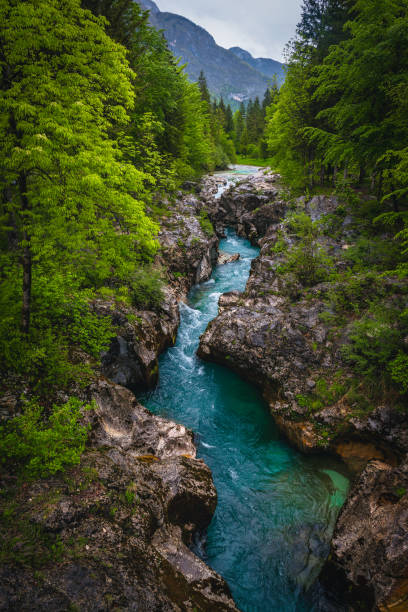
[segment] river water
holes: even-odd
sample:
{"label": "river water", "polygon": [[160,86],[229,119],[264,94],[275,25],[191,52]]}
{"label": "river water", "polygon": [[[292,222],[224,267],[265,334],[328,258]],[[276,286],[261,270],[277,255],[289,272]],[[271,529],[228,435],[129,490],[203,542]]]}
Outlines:
{"label": "river water", "polygon": [[[160,383],[154,391],[139,398],[151,411],[185,425],[195,431],[198,454],[211,467],[218,494],[218,507],[209,529],[205,548],[198,547],[198,553],[227,580],[238,607],[244,612],[309,612],[315,608],[304,593],[314,580],[329,549],[329,542],[337,514],[346,497],[349,482],[341,466],[328,458],[304,456],[289,446],[279,434],[259,391],[226,368],[199,360],[195,355],[201,335],[210,321],[217,316],[219,295],[230,290],[243,290],[249,275],[251,260],[258,255],[259,250],[230,230],[219,248],[225,252],[242,254],[240,260],[215,268],[211,280],[191,290],[188,304],[181,304],[181,323],[176,344],[160,358]],[[239,167],[234,173],[225,175],[227,179],[254,172],[251,167]]]}

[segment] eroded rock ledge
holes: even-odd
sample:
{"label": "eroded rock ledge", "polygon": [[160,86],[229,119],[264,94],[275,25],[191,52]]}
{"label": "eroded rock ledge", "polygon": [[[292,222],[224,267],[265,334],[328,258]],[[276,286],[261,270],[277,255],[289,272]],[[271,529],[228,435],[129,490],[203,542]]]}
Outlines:
{"label": "eroded rock ledge", "polygon": [[[340,348],[347,338],[347,327],[342,337],[331,334],[330,325],[320,316],[326,308],[325,297],[330,287],[329,283],[317,283],[305,290],[293,274],[278,274],[283,257],[276,247],[279,239],[290,247],[293,240],[282,222],[287,206],[279,193],[279,178],[273,175],[267,181],[261,173],[224,193],[219,208],[212,211],[212,218],[220,233],[226,223],[261,247],[260,256],[253,262],[245,293],[231,292],[220,297],[218,317],[212,321],[201,338],[198,354],[204,359],[221,363],[262,388],[272,414],[279,428],[295,446],[304,452],[329,452],[343,459],[353,473],[361,476],[352,490],[338,522],[332,545],[331,557],[322,574],[325,588],[332,591],[333,597],[345,598],[350,610],[386,609],[393,603],[395,610],[408,610],[408,498],[406,482],[406,458],[408,451],[408,413],[390,403],[377,406],[368,413],[353,409],[340,399],[331,405],[312,411],[303,399],[313,393],[320,378],[329,380],[340,368],[347,372]],[[336,266],[342,266],[338,255],[354,238],[349,216],[343,217],[338,231],[322,239]],[[296,209],[307,213],[314,220],[328,214],[333,215],[341,203],[335,197],[317,196],[311,199],[299,198]],[[406,287],[392,279],[384,279],[394,300],[406,301]]]}
{"label": "eroded rock ledge", "polygon": [[382,612],[393,610],[403,612],[408,609],[407,589],[408,573],[408,541],[407,537],[408,523],[408,459],[400,467],[392,468],[389,464],[378,461],[371,461],[362,473],[351,492],[340,514],[332,541],[332,549],[331,554],[324,568],[320,579],[329,591],[343,593],[352,610],[371,610],[377,608]]}
{"label": "eroded rock ledge", "polygon": [[[182,426],[152,415],[138,403],[131,391],[100,378],[89,390],[89,398],[95,400],[96,408],[85,415],[91,427],[89,447],[78,468],[69,470],[64,476],[45,479],[23,487],[15,501],[18,512],[17,521],[26,538],[14,543],[17,556],[20,549],[24,562],[3,564],[0,569],[0,610],[136,610],[145,612],[158,611],[236,611],[226,582],[188,549],[194,531],[207,528],[215,509],[217,498],[210,471],[202,460],[196,459],[192,433]],[[31,559],[35,568],[29,569]]]}

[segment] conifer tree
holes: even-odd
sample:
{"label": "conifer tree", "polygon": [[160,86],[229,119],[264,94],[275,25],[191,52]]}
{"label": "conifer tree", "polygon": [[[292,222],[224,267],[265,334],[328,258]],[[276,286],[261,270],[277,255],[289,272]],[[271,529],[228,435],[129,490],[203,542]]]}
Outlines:
{"label": "conifer tree", "polygon": [[233,132],[234,128],[234,123],[232,110],[230,105],[227,105],[226,110],[225,129],[226,133],[230,135]]}
{"label": "conifer tree", "polygon": [[267,108],[271,105],[272,101],[272,97],[271,88],[268,88],[265,92],[262,104],[262,110],[264,119],[265,117]]}
{"label": "conifer tree", "polygon": [[240,152],[244,155],[247,154],[248,151],[249,139],[247,127],[245,126],[242,132],[239,144],[239,148]]}
{"label": "conifer tree", "polygon": [[210,105],[211,103],[211,98],[208,87],[207,82],[205,75],[203,71],[201,71],[199,76],[198,83],[199,88],[201,93],[202,100],[206,102]]}
{"label": "conifer tree", "polygon": [[234,115],[234,140],[236,149],[238,153],[241,153],[241,140],[242,134],[245,128],[245,121],[240,110],[238,110]]}

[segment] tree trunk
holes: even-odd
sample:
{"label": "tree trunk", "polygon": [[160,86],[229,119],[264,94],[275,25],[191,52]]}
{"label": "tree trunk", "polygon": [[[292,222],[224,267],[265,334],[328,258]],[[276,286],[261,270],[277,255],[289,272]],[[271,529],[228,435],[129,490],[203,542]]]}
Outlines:
{"label": "tree trunk", "polygon": [[320,173],[320,185],[323,186],[325,181],[325,168],[323,164],[321,164]]}
{"label": "tree trunk", "polygon": [[381,199],[382,195],[383,181],[383,172],[382,169],[379,173],[378,180],[377,199]]}
{"label": "tree trunk", "polygon": [[344,170],[344,174],[343,174],[345,182],[348,178],[348,164],[346,163]]}
{"label": "tree trunk", "polygon": [[[22,260],[23,270],[23,297],[22,304],[22,332],[27,335],[30,329],[31,301],[32,272],[32,265],[31,254],[29,246],[25,246],[24,248]],[[27,234],[25,232],[25,240],[28,240]]]}
{"label": "tree trunk", "polygon": [[376,170],[375,172],[374,170],[371,176],[371,192],[374,193],[376,180],[377,174]]}
{"label": "tree trunk", "polygon": [[312,190],[314,186],[314,163],[312,160],[312,156],[311,151],[308,151],[308,180],[309,186]]}
{"label": "tree trunk", "polygon": [[[30,329],[31,307],[32,274],[32,260],[30,246],[30,239],[26,230],[24,230],[23,237],[24,241],[24,245],[22,257],[23,279],[22,294],[22,320],[21,327],[24,334],[28,335]],[[29,210],[29,204],[27,194],[27,180],[25,174],[20,174],[19,181],[20,194],[22,203],[22,209],[24,213]]]}
{"label": "tree trunk", "polygon": [[[394,193],[392,196],[393,210],[393,211],[397,213],[399,212],[399,208],[397,198]],[[396,191],[395,190],[395,187],[392,183],[391,188],[392,192]]]}
{"label": "tree trunk", "polygon": [[333,169],[333,186],[336,186],[336,182],[338,169],[337,164],[336,164]]}

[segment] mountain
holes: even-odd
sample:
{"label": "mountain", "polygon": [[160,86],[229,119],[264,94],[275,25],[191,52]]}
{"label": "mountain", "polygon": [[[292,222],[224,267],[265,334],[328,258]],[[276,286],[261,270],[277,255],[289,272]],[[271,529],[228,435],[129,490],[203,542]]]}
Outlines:
{"label": "mountain", "polygon": [[229,50],[217,45],[213,37],[203,28],[197,25],[188,19],[176,14],[168,12],[161,12],[155,3],[151,0],[138,0],[139,4],[145,9],[150,11],[150,22],[155,28],[162,30],[170,48],[174,55],[180,59],[181,64],[186,64],[186,71],[191,81],[197,81],[201,70],[205,73],[209,89],[214,96],[223,96],[228,102],[237,103],[257,96],[262,99],[265,91],[272,81],[273,74],[277,73],[278,83],[284,82],[283,64],[267,58],[254,58],[246,51],[237,47]]}
{"label": "mountain", "polygon": [[239,47],[232,47],[228,50],[233,53],[237,57],[251,66],[261,73],[272,79],[276,74],[277,81],[279,86],[285,80],[285,65],[275,60],[267,58],[255,58],[247,51]]}
{"label": "mountain", "polygon": [[142,1],[138,1],[138,2],[143,9],[148,10],[150,11],[151,15],[154,15],[160,12],[160,11],[156,4],[151,0],[140,0]]}

